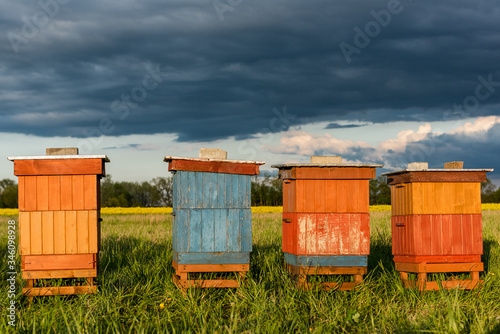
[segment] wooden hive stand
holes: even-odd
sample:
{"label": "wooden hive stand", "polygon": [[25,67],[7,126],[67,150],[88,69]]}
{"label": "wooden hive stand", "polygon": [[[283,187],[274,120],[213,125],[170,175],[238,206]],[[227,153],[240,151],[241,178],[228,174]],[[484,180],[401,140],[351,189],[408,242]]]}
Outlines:
{"label": "wooden hive stand", "polygon": [[[480,288],[484,281],[479,279],[479,272],[484,271],[483,263],[479,262],[473,263],[395,263],[396,269],[399,273],[405,287],[418,289],[422,291],[427,290],[435,290],[455,288],[470,289]],[[470,272],[470,279],[466,280],[460,280],[432,281],[427,281],[427,274],[434,273],[458,273],[461,272]],[[417,280],[408,280],[408,273],[413,273],[417,274]]]}
{"label": "wooden hive stand", "polygon": [[[363,275],[367,274],[367,267],[308,267],[296,266],[285,263],[285,268],[296,280],[296,284],[297,288],[307,290],[314,288],[320,288],[324,290],[336,289],[341,290],[351,290],[363,282]],[[353,275],[353,282],[346,282],[340,283],[332,282],[310,283],[308,281],[308,277],[314,275]]]}
{"label": "wooden hive stand", "polygon": [[175,270],[175,274],[173,274],[173,280],[177,287],[185,290],[189,288],[236,288],[240,287],[240,280],[236,279],[232,279],[222,278],[210,280],[200,279],[189,279],[190,274],[201,273],[225,273],[232,272],[239,275],[240,279],[244,279],[249,269],[249,264],[202,264],[180,265],[173,261],[173,266]]}

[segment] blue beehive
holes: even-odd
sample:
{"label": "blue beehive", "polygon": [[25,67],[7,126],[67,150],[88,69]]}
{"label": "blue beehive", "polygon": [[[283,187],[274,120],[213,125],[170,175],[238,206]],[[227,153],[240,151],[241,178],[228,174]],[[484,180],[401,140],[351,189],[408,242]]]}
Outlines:
{"label": "blue beehive", "polygon": [[252,246],[251,197],[251,175],[259,175],[259,166],[262,162],[230,160],[225,159],[225,152],[221,150],[208,150],[209,155],[204,155],[202,150],[199,158],[166,157],[164,161],[169,162],[169,170],[173,172],[173,213],[174,217],[172,242],[173,248],[173,265],[176,270],[174,277],[177,283],[183,287],[194,285],[206,287],[218,287],[237,286],[237,282],[229,280],[206,281],[189,281],[187,275],[196,272],[215,272],[232,271],[241,273],[248,271]]}

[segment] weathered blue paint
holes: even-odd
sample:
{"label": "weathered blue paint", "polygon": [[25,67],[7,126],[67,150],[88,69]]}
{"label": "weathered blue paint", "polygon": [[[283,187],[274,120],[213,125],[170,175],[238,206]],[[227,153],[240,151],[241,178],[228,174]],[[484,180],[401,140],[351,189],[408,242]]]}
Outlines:
{"label": "weathered blue paint", "polygon": [[[174,175],[174,219],[172,244],[174,252],[185,254],[205,254],[196,256],[204,261],[198,263],[213,264],[221,258],[221,254],[248,254],[252,249],[252,235],[250,199],[251,195],[251,180],[249,175],[183,171],[176,171]],[[210,254],[213,255],[214,260],[210,260]],[[243,262],[232,262],[236,264]]]}
{"label": "weathered blue paint", "polygon": [[173,260],[179,264],[248,264],[250,259],[250,252],[241,252],[233,253],[229,252],[221,253],[183,253],[173,252]]}
{"label": "weathered blue paint", "polygon": [[284,253],[285,263],[295,266],[310,267],[367,267],[367,256],[365,255],[360,256],[348,255],[319,255],[315,256],[305,255],[296,255],[288,253]]}

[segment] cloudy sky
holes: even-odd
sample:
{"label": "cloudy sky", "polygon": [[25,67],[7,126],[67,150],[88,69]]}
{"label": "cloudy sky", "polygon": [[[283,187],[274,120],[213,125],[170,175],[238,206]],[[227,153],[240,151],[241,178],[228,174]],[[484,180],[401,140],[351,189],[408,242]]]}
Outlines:
{"label": "cloudy sky", "polygon": [[32,0],[28,1],[0,1],[0,154],[0,178],[14,178],[12,164],[5,157],[20,155],[44,155],[46,147],[79,146],[81,154],[107,154],[111,160],[107,170],[115,180],[141,181],[168,175],[164,155],[197,156],[200,146],[227,149],[229,158],[267,161],[261,169],[270,171],[272,163],[308,161],[310,155],[340,155],[347,161],[383,163],[387,170],[401,169],[411,161],[428,161],[430,166],[438,168],[446,161],[463,160],[466,168],[498,168],[490,177],[500,185],[500,6],[496,0],[477,1],[447,0],[439,1],[227,0],[119,0],[107,1]]}

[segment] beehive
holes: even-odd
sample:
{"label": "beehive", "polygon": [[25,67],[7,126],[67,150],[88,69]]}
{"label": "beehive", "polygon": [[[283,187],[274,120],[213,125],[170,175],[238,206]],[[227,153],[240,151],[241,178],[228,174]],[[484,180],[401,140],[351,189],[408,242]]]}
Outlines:
{"label": "beehive", "polygon": [[[19,192],[19,251],[22,263],[22,278],[28,280],[23,292],[29,296],[40,295],[91,293],[97,291],[92,279],[97,276],[100,242],[100,180],[105,174],[105,162],[109,162],[108,157],[101,155],[78,155],[77,149],[55,150],[63,153],[58,155],[11,157],[7,158],[14,162],[14,174],[18,176]],[[53,278],[87,278],[88,286],[32,287],[36,279],[52,279]],[[51,154],[55,149],[48,149],[46,153]]]}
{"label": "beehive", "polygon": [[392,219],[392,251],[397,270],[401,272],[406,286],[415,286],[415,282],[408,281],[408,272],[419,274],[418,288],[423,289],[439,289],[437,282],[427,282],[427,273],[442,272],[471,272],[471,280],[442,282],[442,287],[451,287],[474,288],[479,282],[479,271],[484,270],[480,259],[483,252],[481,200],[481,182],[486,182],[486,172],[493,171],[486,169],[462,169],[463,163],[456,162],[445,165],[446,169],[428,169],[426,164],[410,164],[408,169],[384,174],[391,189]]}
{"label": "beehive", "polygon": [[199,158],[165,157],[165,161],[169,163],[169,169],[173,174],[173,213],[174,217],[173,228],[173,266],[177,272],[174,276],[175,283],[184,288],[189,286],[210,287],[238,287],[237,280],[209,280],[197,281],[188,279],[188,273],[213,272],[237,272],[244,274],[249,270],[250,254],[252,247],[251,194],[251,175],[259,175],[259,167],[263,162],[231,160],[225,159],[226,155],[224,151],[212,152],[202,149]]}
{"label": "beehive", "polygon": [[[299,164],[284,164],[271,166],[279,169],[279,174],[283,182],[283,218],[282,229],[283,233],[282,246],[286,266],[291,273],[299,275],[300,285],[307,287],[307,274],[352,274],[356,283],[360,282],[363,274],[367,272],[367,258],[370,247],[369,184],[369,180],[375,178],[377,168],[383,165],[369,164],[356,164],[342,163],[341,157],[311,157],[311,163]],[[351,289],[355,284],[345,282],[340,289]],[[335,284],[324,284],[325,289]]]}

